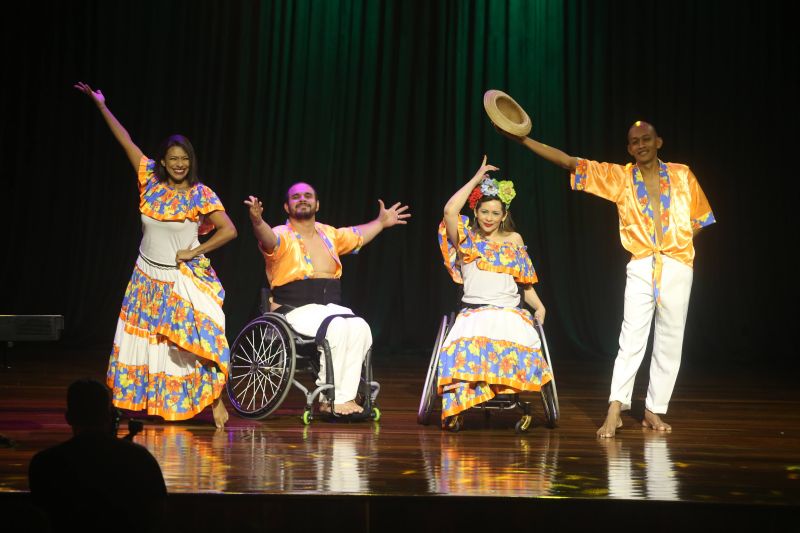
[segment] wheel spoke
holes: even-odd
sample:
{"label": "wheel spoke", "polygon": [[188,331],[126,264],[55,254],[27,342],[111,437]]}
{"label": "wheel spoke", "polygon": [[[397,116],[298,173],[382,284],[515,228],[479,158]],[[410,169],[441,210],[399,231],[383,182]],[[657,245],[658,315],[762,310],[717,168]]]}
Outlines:
{"label": "wheel spoke", "polygon": [[264,340],[266,327],[259,329],[260,335],[259,343],[259,347],[256,354],[255,353],[254,361],[260,364],[262,361],[264,350]]}
{"label": "wheel spoke", "polygon": [[230,373],[228,388],[230,397],[237,409],[244,415],[251,414],[255,416],[266,413],[275,408],[285,395],[290,384],[289,373],[292,365],[288,334],[280,322],[269,318],[252,323],[238,339],[231,351]]}
{"label": "wheel spoke", "polygon": [[267,396],[267,392],[266,387],[267,381],[263,373],[259,370],[256,374],[256,378],[258,382],[258,385],[254,394],[261,390],[261,405],[263,406],[269,404],[269,399]]}
{"label": "wheel spoke", "polygon": [[272,348],[274,344],[277,337],[280,337],[273,333],[273,335],[271,336],[269,345],[263,353],[262,351],[262,355],[266,355],[266,361],[263,356],[259,362],[261,364],[269,364],[274,358],[273,351],[272,353]]}
{"label": "wheel spoke", "polygon": [[[250,353],[255,353],[256,351],[254,343],[255,337],[255,331],[253,331],[250,336],[246,337],[245,339],[248,343],[252,352]],[[248,354],[245,346],[241,346],[243,355],[243,359],[250,363],[254,361],[246,356],[250,354]]]}
{"label": "wheel spoke", "polygon": [[[237,400],[240,405],[244,407],[247,400],[248,391],[250,390],[250,385],[252,381],[252,373],[248,373],[245,377],[247,378],[247,384],[244,389],[241,393],[237,395]],[[247,408],[251,408],[252,403],[251,401]]]}

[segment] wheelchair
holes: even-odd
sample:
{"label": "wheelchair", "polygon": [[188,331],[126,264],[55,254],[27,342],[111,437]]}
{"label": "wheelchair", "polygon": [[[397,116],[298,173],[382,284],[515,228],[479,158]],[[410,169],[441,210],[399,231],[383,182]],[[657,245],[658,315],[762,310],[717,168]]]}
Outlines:
{"label": "wheelchair", "polygon": [[[418,410],[417,422],[422,425],[429,425],[434,406],[439,396],[437,392],[439,355],[449,332],[455,322],[455,312],[442,317],[435,341],[426,377]],[[514,428],[517,433],[524,433],[528,431],[533,421],[530,402],[522,402],[518,394],[499,394],[490,400],[482,403],[472,409],[481,410],[488,419],[492,411],[501,411],[519,408],[523,413]],[[559,405],[554,375],[552,380],[541,387],[541,397],[546,426],[551,429],[556,428],[559,417]],[[552,373],[553,370],[543,326],[534,318],[534,326],[541,341],[543,353]],[[459,414],[447,418],[444,425],[445,429],[455,432],[461,431],[463,424],[463,417]]]}
{"label": "wheelchair", "polygon": [[[302,417],[303,424],[308,425],[315,418],[313,410],[314,401],[324,392],[331,405],[334,401],[334,376],[330,350],[327,340],[303,335],[293,330],[284,315],[269,311],[269,289],[261,289],[259,308],[261,315],[249,322],[237,336],[230,349],[229,375],[226,388],[231,405],[240,416],[250,419],[263,419],[280,407],[292,386],[298,389],[305,395],[306,403]],[[361,404],[364,412],[345,415],[339,415],[333,411],[325,416],[330,419],[360,420],[365,419],[379,420],[381,414],[375,402],[380,390],[380,384],[372,379],[371,348],[367,353],[363,363],[357,402]],[[306,387],[294,377],[299,367],[307,369],[315,381],[320,371],[320,356],[325,357],[326,383],[320,386]]]}

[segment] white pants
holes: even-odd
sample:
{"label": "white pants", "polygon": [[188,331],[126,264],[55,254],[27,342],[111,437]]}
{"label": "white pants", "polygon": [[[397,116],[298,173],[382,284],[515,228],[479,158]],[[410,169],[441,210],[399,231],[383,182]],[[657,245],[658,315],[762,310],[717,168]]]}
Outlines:
{"label": "white pants", "polygon": [[[372,344],[371,332],[367,323],[360,317],[348,318],[339,317],[332,320],[329,325],[326,336],[331,352],[334,380],[335,403],[340,404],[355,399],[358,389],[363,361]],[[309,304],[293,310],[284,316],[296,332],[309,336],[315,336],[323,320],[329,316],[341,314],[352,314],[351,309],[333,304]],[[320,357],[320,373],[317,383],[318,387],[326,383],[326,365],[324,356]]]}
{"label": "white pants", "polygon": [[680,365],[684,331],[693,276],[693,270],[684,264],[667,256],[662,256],[663,260],[661,287],[661,307],[656,306],[652,284],[653,256],[633,261],[628,264],[624,304],[624,315],[619,342],[619,350],[614,366],[609,402],[620,401],[623,410],[630,409],[635,377],[644,356],[653,316],[655,311],[655,329],[649,382],[645,407],[652,412],[662,414],[666,413]]}
{"label": "white pants", "polygon": [[[643,462],[636,448],[633,460],[631,456],[631,447],[622,440],[618,439],[613,442],[606,442],[608,457],[607,475],[608,479],[608,490],[610,498],[661,500],[679,500],[679,490],[674,463],[671,458],[667,438],[660,434],[650,434],[644,438]],[[641,474],[644,467],[644,476]]]}
{"label": "white pants", "polygon": [[314,462],[318,479],[317,483],[321,485],[323,491],[340,493],[361,493],[369,490],[366,469],[369,459],[374,454],[370,453],[369,446],[373,434],[337,431],[321,433],[315,433],[311,439],[317,445],[310,449],[316,453]]}

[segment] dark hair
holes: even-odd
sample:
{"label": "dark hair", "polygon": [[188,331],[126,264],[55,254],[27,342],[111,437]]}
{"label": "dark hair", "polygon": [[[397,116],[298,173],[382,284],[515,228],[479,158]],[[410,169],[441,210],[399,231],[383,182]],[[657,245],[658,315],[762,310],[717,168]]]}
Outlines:
{"label": "dark hair", "polygon": [[175,134],[170,136],[162,142],[158,150],[155,168],[155,174],[158,180],[162,182],[167,181],[169,176],[165,168],[161,165],[161,161],[166,159],[166,156],[169,149],[175,146],[181,147],[185,151],[189,157],[190,165],[187,177],[189,185],[194,185],[199,181],[197,171],[197,158],[193,147],[189,139],[179,134]]}
{"label": "dark hair", "polygon": [[516,231],[515,225],[509,209],[507,207],[505,203],[497,196],[490,196],[484,195],[479,198],[475,205],[474,211],[477,211],[482,204],[488,201],[496,200],[501,204],[503,213],[505,215],[505,219],[500,223],[500,229],[505,232],[512,232]]}
{"label": "dark hair", "polygon": [[70,385],[67,392],[67,414],[70,425],[76,426],[97,426],[111,422],[112,407],[109,389],[104,384],[92,379],[79,379]]}
{"label": "dark hair", "polygon": [[298,181],[291,184],[286,190],[284,199],[286,204],[290,203],[289,202],[289,190],[296,185],[300,184],[304,184],[309,186],[313,191],[315,200],[318,201],[319,199],[318,194],[314,186],[306,182],[302,181]]}

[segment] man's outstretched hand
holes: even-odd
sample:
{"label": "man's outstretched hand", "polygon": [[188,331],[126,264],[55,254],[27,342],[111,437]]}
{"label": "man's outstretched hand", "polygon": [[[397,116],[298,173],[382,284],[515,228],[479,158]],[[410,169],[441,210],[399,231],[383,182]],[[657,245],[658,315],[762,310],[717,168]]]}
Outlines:
{"label": "man's outstretched hand", "polygon": [[388,228],[398,224],[407,224],[406,219],[411,217],[411,214],[406,212],[409,208],[407,205],[403,205],[399,202],[396,203],[389,208],[386,208],[382,200],[378,200],[380,208],[378,217],[378,219],[383,229]]}

